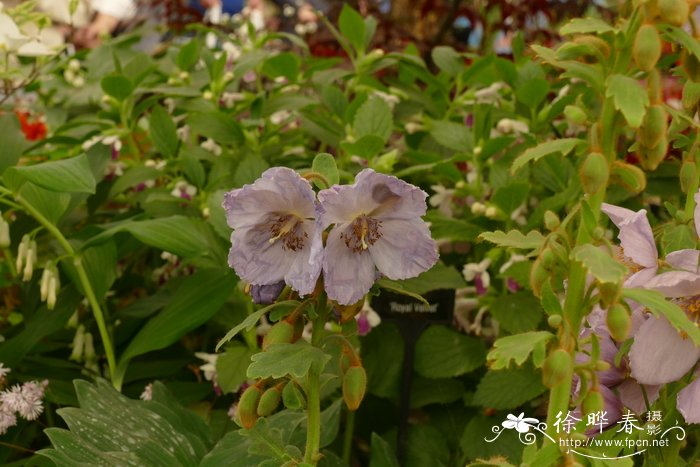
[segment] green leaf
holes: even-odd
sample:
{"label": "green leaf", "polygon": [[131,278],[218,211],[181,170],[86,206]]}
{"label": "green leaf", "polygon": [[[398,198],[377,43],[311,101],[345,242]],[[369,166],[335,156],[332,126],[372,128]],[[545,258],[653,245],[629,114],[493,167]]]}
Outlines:
{"label": "green leaf", "polygon": [[395,325],[383,322],[368,334],[360,338],[362,351],[362,362],[367,374],[367,392],[385,398],[399,398],[404,348],[403,339]]}
{"label": "green leaf", "polygon": [[433,404],[448,404],[457,400],[464,396],[465,388],[463,383],[457,379],[451,378],[432,379],[417,377],[413,379],[411,390],[411,398],[410,407],[414,409]]}
{"label": "green leaf", "polygon": [[630,299],[644,306],[653,314],[657,317],[664,317],[680,332],[687,334],[696,346],[700,346],[700,330],[694,322],[690,320],[685,312],[676,304],[667,300],[662,293],[657,291],[637,288],[625,288],[623,291],[623,297]]}
{"label": "green leaf", "polygon": [[512,183],[497,189],[491,198],[491,201],[509,216],[526,201],[530,188],[530,184],[526,182],[512,182]]}
{"label": "green leaf", "polygon": [[274,79],[279,77],[283,77],[292,82],[296,81],[300,67],[300,61],[296,54],[288,52],[282,52],[267,59],[264,63],[262,69],[262,73],[268,77]]}
{"label": "green leaf", "polygon": [[700,61],[700,44],[698,40],[689,35],[684,29],[668,25],[658,25],[663,32],[674,42],[681,44],[684,48],[692,53]]}
{"label": "green leaf", "polygon": [[355,155],[367,159],[371,158],[378,154],[385,146],[385,142],[381,137],[371,134],[370,135],[366,135],[354,142],[341,142],[341,148],[350,155]]}
{"label": "green leaf", "polygon": [[594,276],[599,281],[605,283],[620,283],[628,272],[628,268],[618,262],[609,254],[600,248],[592,244],[578,245],[572,252],[571,257],[573,260],[581,262],[590,274]]}
{"label": "green leaf", "polygon": [[279,343],[270,345],[266,351],[258,353],[252,356],[252,364],[248,367],[247,376],[252,379],[263,378],[281,378],[290,375],[296,378],[304,378],[313,365],[320,373],[332,357],[316,347],[300,341],[294,344]]}
{"label": "green leaf", "polygon": [[512,334],[534,330],[542,319],[543,311],[539,301],[530,291],[523,290],[510,295],[503,295],[495,299],[490,307],[490,311],[497,320],[502,328]]}
{"label": "green leaf", "polygon": [[199,59],[200,53],[200,43],[196,38],[192,38],[181,47],[177,55],[176,62],[179,69],[185,71],[189,71],[196,64]]}
{"label": "green leaf", "polygon": [[250,439],[242,435],[240,431],[231,431],[226,434],[206,456],[202,460],[198,467],[220,467],[224,466],[231,467],[249,467],[253,465],[258,465],[267,459],[265,457],[249,453]]}
{"label": "green leaf", "polygon": [[694,249],[696,246],[696,242],[697,236],[693,229],[688,225],[678,225],[666,229],[662,236],[661,242],[664,253],[667,255],[672,252],[684,249]]}
{"label": "green leaf", "polygon": [[318,189],[328,188],[339,183],[339,172],[337,167],[335,158],[331,155],[327,153],[320,153],[315,156],[312,165],[312,171],[319,173],[327,180],[330,185],[327,188],[323,183],[318,180],[314,179],[313,182]]}
{"label": "green leaf", "polygon": [[264,171],[268,169],[269,165],[260,155],[251,153],[245,156],[240,162],[234,174],[233,181],[235,187],[242,187],[243,185],[252,183],[260,177]]}
{"label": "green leaf", "polygon": [[219,269],[213,270],[201,270],[184,280],[180,286],[175,292],[170,303],[156,316],[148,321],[131,341],[121,357],[119,366],[124,367],[130,358],[155,350],[164,348],[174,343],[181,337],[210,319],[223,305],[231,293],[235,283],[233,275]]}
{"label": "green leaf", "polygon": [[641,125],[643,119],[649,102],[648,95],[646,91],[637,80],[627,76],[616,74],[609,76],[606,82],[606,97],[612,98],[615,108],[622,113],[630,127],[637,128]]}
{"label": "green leaf", "polygon": [[369,467],[399,467],[399,463],[391,446],[382,438],[377,434],[373,432],[371,436],[371,450],[370,448],[371,455]]}
{"label": "green leaf", "polygon": [[[94,294],[101,301],[110,289],[117,276],[117,261],[118,259],[116,246],[112,239],[99,245],[82,250],[80,254],[80,261],[92,286]],[[80,291],[84,293],[84,291],[77,272],[71,261],[64,261],[62,264],[69,275]]]}
{"label": "green leaf", "polygon": [[593,33],[597,35],[603,34],[609,32],[614,32],[615,28],[604,21],[597,18],[587,17],[589,18],[576,18],[570,21],[560,29],[560,34],[564,35],[587,34]]}
{"label": "green leaf", "polygon": [[533,370],[532,366],[528,365],[522,368],[494,371],[488,371],[478,384],[473,402],[482,406],[495,409],[513,409],[544,393],[546,389],[542,382],[541,374]]}
{"label": "green leaf", "polygon": [[460,219],[450,218],[444,216],[437,211],[430,210],[425,217],[425,220],[430,223],[430,230],[433,238],[438,239],[445,239],[457,242],[465,241],[466,242],[473,242],[484,229],[480,226],[468,222]]}
{"label": "green leaf", "polygon": [[432,51],[431,56],[433,61],[441,71],[445,73],[449,76],[454,77],[461,73],[464,68],[464,60],[460,54],[455,51],[452,47],[446,46],[437,46]]}
{"label": "green leaf", "polygon": [[507,368],[512,361],[519,366],[523,364],[528,358],[531,353],[533,353],[533,359],[536,367],[540,367],[544,359],[545,345],[555,335],[546,331],[534,331],[501,338],[495,341],[493,347],[489,352],[487,356],[488,365],[491,369],[495,370]]}
{"label": "green leaf", "polygon": [[339,30],[352,46],[357,53],[360,54],[365,51],[365,31],[366,27],[362,16],[354,9],[345,2],[339,16],[338,23]]}
{"label": "green leaf", "polygon": [[356,112],[354,119],[353,129],[356,137],[359,139],[367,135],[373,135],[381,138],[383,142],[386,142],[391,134],[393,127],[393,117],[391,109],[385,101],[379,98],[373,97],[363,103]]}
{"label": "green leaf", "polygon": [[219,355],[216,362],[217,380],[218,385],[224,393],[233,393],[237,392],[241,385],[247,380],[246,371],[254,351],[242,345],[234,345],[227,348],[223,354]]}
{"label": "green leaf", "polygon": [[544,100],[548,93],[550,88],[549,82],[545,79],[541,78],[532,78],[518,85],[515,91],[516,99],[534,112]]}
{"label": "green leaf", "polygon": [[5,179],[11,173],[40,187],[56,192],[81,193],[95,193],[96,182],[86,155],[83,154],[76,157],[55,161],[51,161],[29,166],[13,167],[6,170]]}
{"label": "green leaf", "polygon": [[120,101],[122,101],[130,97],[133,92],[133,84],[129,78],[121,75],[112,75],[106,76],[101,80],[101,87],[106,94]]}
{"label": "green leaf", "polygon": [[[492,442],[487,442],[486,439],[494,439],[493,426],[501,428],[501,421],[505,420],[505,414],[498,418],[477,413],[470,419],[461,436],[460,447],[465,456],[474,459],[489,459],[484,463],[491,467],[509,467],[521,465],[521,458],[524,445],[519,439],[515,430],[508,430]],[[535,466],[556,466],[556,461],[550,464],[525,464]],[[473,465],[477,466],[481,464],[467,464],[471,467]]]}
{"label": "green leaf", "polygon": [[429,378],[446,378],[459,376],[474,370],[485,363],[486,350],[482,340],[459,333],[444,326],[431,326],[421,335],[416,344],[414,368],[421,376]]}
{"label": "green leaf", "polygon": [[441,145],[456,152],[462,153],[469,152],[473,146],[473,141],[472,134],[469,128],[465,125],[446,120],[440,121],[435,120],[430,123],[430,135]]}
{"label": "green leaf", "polygon": [[171,158],[176,156],[179,142],[176,131],[176,127],[171,117],[166,110],[159,106],[155,106],[152,111],[149,122],[149,130],[155,146],[159,153],[166,157]]}
{"label": "green leaf", "polygon": [[386,287],[395,287],[401,290],[411,292],[418,295],[423,295],[433,290],[446,289],[455,289],[467,286],[462,276],[453,266],[447,266],[439,261],[434,267],[414,278],[398,281],[382,278],[380,284]]}
{"label": "green leaf", "polygon": [[244,320],[233,328],[217,343],[216,350],[217,351],[227,342],[229,341],[244,329],[248,331],[253,329],[264,314],[278,307],[296,307],[300,305],[300,301],[292,300],[277,302],[256,311],[247,316]]}
{"label": "green leaf", "polygon": [[32,183],[24,183],[19,190],[18,195],[30,204],[49,220],[49,221],[56,225],[65,213],[69,206],[71,201],[71,195],[67,193],[61,193],[44,189],[37,186]]}
{"label": "green leaf", "polygon": [[559,153],[566,155],[579,145],[585,143],[585,141],[577,138],[566,138],[549,141],[547,141],[527,150],[513,161],[511,168],[511,173],[514,174],[529,162],[536,161],[550,154]]}
{"label": "green leaf", "polygon": [[3,130],[2,144],[0,144],[0,175],[9,167],[13,166],[18,162],[21,155],[31,144],[26,140],[17,117],[11,113],[0,114],[0,126]]}
{"label": "green leaf", "polygon": [[508,247],[520,249],[539,249],[545,239],[545,237],[538,231],[531,231],[526,235],[521,232],[516,230],[512,230],[507,233],[499,230],[494,232],[485,232],[479,235],[480,239],[496,244],[503,247]]}
{"label": "green leaf", "polygon": [[187,121],[190,126],[191,130],[201,135],[214,140],[218,143],[234,145],[242,145],[244,142],[244,134],[239,124],[231,116],[219,111],[204,113],[196,113],[189,116]]}

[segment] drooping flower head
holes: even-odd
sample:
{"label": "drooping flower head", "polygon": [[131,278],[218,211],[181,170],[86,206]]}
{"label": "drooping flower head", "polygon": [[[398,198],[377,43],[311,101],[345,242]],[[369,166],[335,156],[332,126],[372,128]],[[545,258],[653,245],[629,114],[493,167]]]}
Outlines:
{"label": "drooping flower head", "polygon": [[323,266],[325,289],[329,297],[344,306],[358,302],[370,290],[376,279],[376,270],[390,279],[399,280],[417,276],[434,265],[438,258],[437,247],[431,236],[427,225],[421,218],[426,212],[426,192],[395,177],[378,173],[371,169],[365,169],[356,176],[354,184],[332,187],[319,192],[319,232],[334,224],[328,236],[323,259]]}
{"label": "drooping flower head", "polygon": [[[229,255],[229,264],[242,279],[253,285],[270,285],[283,281],[301,295],[307,295],[313,291],[321,269],[321,232],[315,226],[315,197],[310,183],[290,168],[271,168],[264,172],[261,177],[253,183],[227,193],[223,203],[228,223],[234,230],[231,237],[232,246]],[[318,245],[312,249],[312,244]]]}

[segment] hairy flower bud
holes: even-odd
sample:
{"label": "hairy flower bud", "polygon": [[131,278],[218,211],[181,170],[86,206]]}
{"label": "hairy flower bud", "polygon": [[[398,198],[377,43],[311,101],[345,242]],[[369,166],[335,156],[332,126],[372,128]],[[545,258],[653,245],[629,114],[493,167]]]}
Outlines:
{"label": "hairy flower bud", "polygon": [[681,167],[679,176],[681,188],[684,193],[688,193],[688,192],[693,186],[694,182],[698,180],[698,176],[696,164],[690,161],[684,161]]}
{"label": "hairy flower bud", "polygon": [[566,379],[571,377],[573,369],[573,360],[571,355],[563,349],[556,349],[545,359],[543,366],[543,382],[546,387],[551,388],[555,387]]}
{"label": "hairy flower bud", "polygon": [[344,374],[342,386],[343,398],[349,410],[354,411],[358,409],[365,394],[367,383],[367,376],[363,366],[352,366]]}
{"label": "hairy flower bud", "polygon": [[560,327],[562,323],[562,316],[558,314],[556,314],[548,317],[547,322],[549,326],[556,329]]}
{"label": "hairy flower bud", "polygon": [[648,108],[641,126],[639,130],[641,144],[648,148],[652,148],[657,146],[661,142],[667,131],[667,127],[668,115],[662,105],[653,105]]}
{"label": "hairy flower bud", "polygon": [[567,121],[577,125],[583,125],[587,120],[587,116],[585,112],[579,107],[575,105],[567,105],[564,110],[564,114]]}
{"label": "hairy flower bud", "polygon": [[689,79],[695,82],[700,82],[700,61],[694,53],[690,52],[685,48],[682,54],[682,61],[683,67],[687,74]]}
{"label": "hairy flower bud", "polygon": [[683,108],[687,111],[691,113],[695,113],[697,109],[698,105],[700,101],[700,83],[689,81],[685,83],[682,93],[682,102]]}
{"label": "hairy flower bud", "polygon": [[544,215],[544,224],[546,228],[550,231],[556,230],[559,226],[561,222],[559,216],[555,213],[553,211],[547,210]]}
{"label": "hairy flower bud", "polygon": [[616,341],[621,342],[627,339],[631,324],[631,319],[626,307],[622,303],[617,303],[609,308],[607,311],[606,323],[610,332],[610,334]]}
{"label": "hairy flower bud", "polygon": [[579,173],[580,179],[585,192],[590,195],[596,193],[607,185],[609,174],[609,169],[608,162],[605,156],[598,152],[591,152],[586,158],[580,168]]}
{"label": "hairy flower bud", "polygon": [[665,158],[668,151],[668,139],[664,135],[657,145],[650,148],[640,147],[638,154],[640,157],[642,167],[648,171],[654,171]]}
{"label": "hairy flower bud", "polygon": [[658,0],[658,7],[661,20],[674,26],[681,27],[687,22],[689,13],[689,6],[687,0]]}
{"label": "hairy flower bud", "polygon": [[549,271],[543,266],[541,258],[537,258],[534,262],[531,268],[530,275],[530,286],[534,295],[538,297],[540,296],[542,287],[549,277]]}
{"label": "hairy flower bud", "polygon": [[590,390],[583,400],[581,406],[582,411],[584,415],[596,413],[602,411],[604,408],[604,399],[602,395],[599,390],[594,388]]}
{"label": "hairy flower bud", "polygon": [[616,161],[613,165],[611,174],[611,178],[613,182],[623,187],[634,194],[639,193],[645,189],[646,185],[646,175],[639,167],[620,161]]}
{"label": "hairy flower bud", "polygon": [[621,284],[618,283],[602,282],[598,284],[598,289],[603,305],[607,307],[615,303],[617,303],[620,298],[622,291]]}
{"label": "hairy flower bud", "polygon": [[635,64],[643,71],[650,71],[655,67],[661,55],[661,50],[662,46],[659,34],[655,26],[650,24],[645,24],[640,27],[635,37],[632,53]]}
{"label": "hairy flower bud", "polygon": [[294,325],[284,320],[282,320],[271,327],[263,338],[262,349],[266,350],[270,345],[280,343],[292,343],[295,331]]}
{"label": "hairy flower bud", "polygon": [[285,407],[291,410],[297,410],[302,409],[306,406],[306,401],[304,395],[294,381],[289,381],[284,387],[282,391],[282,396],[283,402]]}
{"label": "hairy flower bud", "polygon": [[281,400],[282,395],[280,390],[277,386],[273,386],[265,391],[260,398],[260,400],[257,409],[257,415],[261,417],[267,416],[273,413],[277,408]]}
{"label": "hairy flower bud", "polygon": [[261,397],[261,390],[256,386],[254,385],[247,388],[241,396],[238,405],[238,413],[241,424],[245,429],[251,429],[255,424],[258,417],[257,410],[259,401]]}

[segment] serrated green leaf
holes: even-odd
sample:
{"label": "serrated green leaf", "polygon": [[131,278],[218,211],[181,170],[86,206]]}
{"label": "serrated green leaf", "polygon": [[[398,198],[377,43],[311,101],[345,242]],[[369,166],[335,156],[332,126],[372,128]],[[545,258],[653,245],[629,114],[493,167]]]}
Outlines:
{"label": "serrated green leaf", "polygon": [[407,291],[419,295],[423,295],[433,290],[446,289],[455,289],[463,287],[466,285],[462,276],[455,268],[439,262],[434,267],[415,278],[397,281],[384,278],[380,279],[380,285],[386,288],[395,287],[402,291]]}
{"label": "serrated green leaf", "polygon": [[432,49],[431,56],[433,61],[441,71],[452,77],[457,76],[464,68],[464,60],[460,54],[455,51],[452,47],[446,46],[439,46]]}
{"label": "serrated green leaf", "polygon": [[341,33],[350,43],[356,52],[361,53],[365,50],[365,39],[366,27],[362,16],[354,9],[346,3],[344,3],[338,21],[338,26]]}
{"label": "serrated green leaf", "polygon": [[457,332],[444,326],[430,326],[419,338],[416,345],[414,367],[417,373],[427,378],[446,378],[459,376],[474,370],[484,364],[486,351],[483,341]]}
{"label": "serrated green leaf", "polygon": [[542,383],[542,378],[539,372],[533,371],[533,367],[525,367],[521,368],[487,372],[478,384],[473,401],[485,407],[496,409],[513,409],[538,396],[545,392],[546,388]]}
{"label": "serrated green leaf", "polygon": [[298,342],[294,344],[279,343],[270,345],[266,351],[260,352],[252,356],[252,362],[247,371],[248,378],[281,378],[290,375],[297,378],[305,377],[313,365],[319,373],[332,357],[318,348],[302,342]]}
{"label": "serrated green leaf", "polygon": [[196,113],[192,114],[188,117],[187,121],[192,131],[222,144],[239,145],[243,144],[245,138],[242,130],[240,126],[231,116],[219,111],[203,113]]}
{"label": "serrated green leaf", "polygon": [[299,73],[300,61],[296,55],[289,52],[282,52],[267,59],[264,63],[261,72],[270,78],[274,79],[282,76],[291,82],[295,82]]}
{"label": "serrated green leaf", "polygon": [[428,379],[429,378],[414,377],[411,390],[411,400],[410,407],[414,409],[433,404],[448,404],[459,399],[464,395],[465,389],[464,385],[458,379],[452,378]]}
{"label": "serrated green leaf", "polygon": [[127,99],[133,93],[133,84],[129,78],[119,75],[112,75],[110,76],[105,76],[100,83],[103,90],[106,94],[120,101]]}
{"label": "serrated green leaf", "polygon": [[697,39],[690,36],[684,29],[668,25],[659,25],[661,30],[674,42],[681,44],[684,48],[692,53],[700,61],[700,44]]}
{"label": "serrated green leaf", "polygon": [[677,225],[664,230],[661,241],[663,252],[667,255],[672,252],[684,249],[693,249],[696,247],[697,235],[689,225]]}
{"label": "serrated green leaf", "polygon": [[235,393],[247,379],[246,372],[247,368],[250,363],[250,358],[256,352],[242,345],[235,345],[228,348],[223,354],[219,355],[216,361],[217,383],[223,393]]}
{"label": "serrated green leaf", "polygon": [[359,139],[367,135],[373,135],[381,138],[383,142],[386,142],[391,134],[393,127],[393,117],[391,109],[384,100],[376,97],[372,97],[363,103],[358,109],[354,118],[353,129],[356,137]]}
{"label": "serrated green leaf", "polygon": [[539,301],[531,292],[525,290],[510,294],[501,296],[495,299],[490,307],[490,311],[497,320],[502,328],[511,333],[517,333],[529,331],[536,329],[538,324],[542,320],[543,311]]}
{"label": "serrated green leaf", "polygon": [[662,293],[657,291],[637,288],[625,288],[623,291],[623,297],[630,299],[644,306],[653,314],[657,317],[665,317],[671,324],[676,329],[688,335],[696,346],[700,346],[700,330],[694,322],[690,320],[685,312],[677,305],[667,300]]}
{"label": "serrated green leaf", "polygon": [[615,108],[622,113],[630,127],[637,128],[641,125],[643,119],[649,102],[647,91],[640,84],[637,80],[623,75],[615,74],[609,76],[606,82],[606,97],[612,98]]}
{"label": "serrated green leaf", "polygon": [[150,135],[157,150],[166,157],[171,158],[176,156],[179,142],[176,131],[176,127],[171,117],[166,110],[159,106],[155,106],[152,110],[149,122]]}
{"label": "serrated green leaf", "polygon": [[277,302],[256,311],[247,316],[244,320],[233,328],[217,343],[216,350],[217,351],[240,332],[245,329],[245,330],[250,331],[258,322],[264,314],[278,307],[292,306],[296,307],[301,303],[293,299],[287,301]]}
{"label": "serrated green leaf", "polygon": [[446,120],[440,121],[436,120],[431,122],[430,127],[430,134],[440,145],[459,153],[465,153],[471,151],[473,147],[473,137],[471,131],[466,125]]}
{"label": "serrated green leaf", "polygon": [[546,342],[555,336],[551,333],[546,331],[534,331],[505,337],[495,340],[493,347],[489,352],[487,356],[488,365],[491,369],[496,370],[506,368],[513,362],[520,367],[528,358],[531,353],[540,352],[544,352]]}
{"label": "serrated green leaf", "polygon": [[620,283],[628,272],[628,268],[618,262],[610,255],[600,248],[592,244],[578,245],[571,253],[571,258],[582,263],[588,272],[600,282],[607,283]]}
{"label": "serrated green leaf", "polygon": [[185,71],[189,71],[196,64],[199,59],[200,53],[200,43],[196,38],[192,38],[183,45],[178,52],[176,62],[179,69]]}
{"label": "serrated green leaf", "polygon": [[382,438],[377,434],[373,432],[371,439],[371,450],[370,467],[399,467],[398,461],[391,446]]}
{"label": "serrated green leaf", "polygon": [[560,29],[560,34],[564,35],[585,34],[603,34],[609,32],[614,32],[615,28],[604,21],[597,18],[587,17],[589,18],[575,18],[570,21]]}
{"label": "serrated green leaf", "polygon": [[245,156],[240,162],[237,167],[233,177],[234,187],[242,187],[243,185],[252,183],[260,177],[264,171],[269,168],[269,164],[259,155],[250,153]]}
{"label": "serrated green leaf", "polygon": [[560,153],[566,155],[578,146],[585,143],[585,141],[577,138],[565,138],[544,142],[532,148],[528,149],[514,160],[511,166],[511,173],[514,174],[529,162],[538,160],[550,154]]}
{"label": "serrated green leaf", "polygon": [[503,247],[508,247],[520,249],[536,249],[540,247],[546,238],[538,231],[531,231],[526,235],[521,232],[516,230],[512,230],[507,233],[499,230],[494,232],[485,232],[479,235],[480,239],[496,244]]}
{"label": "serrated green leaf", "polygon": [[460,219],[449,218],[441,214],[435,210],[430,210],[425,217],[425,220],[430,223],[430,230],[433,238],[450,240],[455,242],[462,241],[471,242],[477,239],[478,235],[484,231],[483,227],[468,222]]}
{"label": "serrated green leaf", "polygon": [[341,142],[341,148],[349,154],[368,159],[373,157],[379,153],[385,146],[385,142],[381,137],[374,135],[366,135],[354,142]]}

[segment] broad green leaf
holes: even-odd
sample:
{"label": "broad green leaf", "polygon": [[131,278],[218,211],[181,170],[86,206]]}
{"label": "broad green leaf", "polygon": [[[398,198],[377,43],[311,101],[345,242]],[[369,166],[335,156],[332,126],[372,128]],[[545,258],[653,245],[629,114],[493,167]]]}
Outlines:
{"label": "broad green leaf", "polygon": [[577,138],[565,138],[563,139],[559,139],[547,141],[527,150],[513,161],[511,168],[511,173],[515,174],[519,170],[528,163],[532,161],[536,161],[550,154],[559,153],[566,155],[578,146],[586,142],[585,141]]}
{"label": "broad green leaf", "polygon": [[540,247],[546,238],[538,231],[531,231],[526,235],[521,232],[516,230],[512,230],[507,233],[499,230],[494,232],[485,232],[479,235],[480,239],[496,244],[503,247],[508,247],[520,249],[536,249]]}
{"label": "broad green leaf", "polygon": [[174,343],[185,334],[204,323],[218,311],[229,297],[235,284],[235,277],[223,270],[201,270],[184,280],[180,287],[175,292],[170,303],[157,315],[146,323],[131,341],[121,357],[120,366],[124,367],[130,358],[155,350],[164,348]]}
{"label": "broad green leaf", "polygon": [[390,323],[382,323],[368,334],[360,338],[361,344],[363,365],[367,373],[368,384],[367,392],[384,398],[398,398],[400,391],[404,346],[403,339],[396,326]]}
{"label": "broad green leaf", "polygon": [[672,252],[684,249],[693,249],[696,247],[697,235],[689,225],[678,225],[666,229],[662,236],[661,242],[664,253],[667,255]]}
{"label": "broad green leaf", "polygon": [[296,54],[288,52],[282,52],[267,59],[263,65],[261,72],[270,78],[274,79],[279,77],[283,77],[292,82],[296,81],[300,67],[300,61]]}
{"label": "broad green leaf", "polygon": [[679,306],[672,302],[667,300],[659,291],[636,288],[625,288],[623,291],[623,297],[630,299],[644,306],[653,314],[657,317],[664,317],[679,331],[687,335],[694,342],[696,346],[700,346],[700,331],[695,322],[691,321],[685,312]]}
{"label": "broad green leaf", "polygon": [[61,193],[42,188],[32,183],[23,183],[17,194],[30,204],[49,220],[49,221],[57,225],[59,221],[66,212],[71,202],[71,195],[67,193]]}
{"label": "broad green leaf", "polygon": [[473,402],[482,406],[500,410],[513,409],[538,396],[545,392],[546,388],[542,383],[542,377],[540,373],[533,370],[528,364],[527,367],[494,371],[488,371],[478,384]]}
{"label": "broad green leaf", "polygon": [[378,154],[385,146],[385,141],[380,137],[376,135],[365,135],[356,141],[351,143],[349,142],[341,142],[342,149],[351,155],[355,155],[367,159],[371,158]]}
{"label": "broad green leaf", "polygon": [[455,51],[452,47],[446,46],[437,46],[432,51],[431,56],[433,61],[441,71],[452,77],[457,76],[464,68],[464,60],[460,54]]}
{"label": "broad green leaf", "polygon": [[0,144],[0,176],[4,170],[15,165],[18,161],[22,153],[30,146],[30,142],[26,140],[17,117],[11,113],[0,114],[0,126],[3,130],[2,144]]}
{"label": "broad green leaf", "polygon": [[391,446],[382,438],[378,434],[373,432],[371,439],[371,449],[370,467],[399,467],[399,463]]}
{"label": "broad green leaf", "polygon": [[447,120],[441,121],[436,120],[431,122],[430,127],[430,135],[441,145],[456,152],[462,153],[469,152],[473,146],[473,140],[471,130],[465,125]]}
{"label": "broad green leaf", "polygon": [[409,424],[409,429],[406,453],[406,460],[404,465],[413,467],[414,466],[446,467],[450,465],[450,449],[445,435],[437,427],[427,424]]}
{"label": "broad green leaf", "polygon": [[251,356],[256,352],[242,345],[234,345],[227,348],[223,354],[219,355],[216,362],[217,380],[218,385],[224,393],[233,393],[237,392],[241,385],[247,380],[246,371],[249,364]]}
{"label": "broad green leaf", "polygon": [[615,74],[609,76],[606,82],[606,97],[612,98],[615,108],[622,113],[630,127],[637,128],[641,125],[643,119],[649,102],[647,91],[640,84],[637,80],[623,75]]}
{"label": "broad green leaf", "polygon": [[18,175],[23,179],[31,182],[40,187],[56,192],[79,193],[95,193],[96,182],[86,155],[83,154],[76,157],[55,161],[51,161],[29,166],[14,167],[7,169],[4,177],[8,177],[9,172],[14,172],[14,176]]}
{"label": "broad green leaf", "polygon": [[240,145],[244,143],[244,137],[243,132],[239,124],[231,116],[219,111],[204,113],[196,113],[189,116],[187,121],[192,131],[211,139],[221,144]]}
{"label": "broad green leaf", "polygon": [[270,345],[266,351],[260,352],[252,356],[252,364],[248,367],[247,376],[252,379],[261,378],[281,378],[287,376],[298,378],[305,377],[313,365],[320,373],[332,357],[320,349],[301,341],[294,344],[279,343]]}
{"label": "broad green leaf", "polygon": [[234,187],[242,187],[243,185],[252,183],[260,177],[264,171],[268,169],[269,165],[260,155],[251,153],[243,158],[236,169],[233,179]]}
{"label": "broad green leaf", "polygon": [[438,262],[433,268],[421,274],[415,278],[397,281],[395,281],[385,278],[380,279],[384,287],[395,286],[405,291],[408,291],[418,295],[423,295],[433,290],[448,289],[455,289],[463,287],[466,285],[462,276],[454,267]]}
{"label": "broad green leaf", "polygon": [[577,247],[572,251],[571,256],[573,260],[581,262],[589,273],[599,281],[605,283],[620,283],[628,272],[627,268],[616,260],[602,249],[592,244],[585,244]]}
{"label": "broad green leaf", "polygon": [[166,110],[159,106],[155,106],[152,110],[149,122],[149,131],[156,149],[165,157],[172,158],[176,156],[179,142],[176,132],[176,127],[171,117]]}
{"label": "broad green leaf", "polygon": [[700,60],[700,42],[696,39],[690,36],[684,29],[668,25],[659,25],[664,33],[675,42],[680,44],[694,55]]}
{"label": "broad green leaf", "polygon": [[277,302],[256,311],[247,316],[244,320],[233,328],[217,343],[216,350],[217,351],[227,342],[229,341],[244,329],[249,331],[252,330],[264,314],[278,307],[298,306],[301,303],[292,299],[287,301]]}
{"label": "broad green leaf", "polygon": [[546,79],[540,78],[533,78],[521,83],[515,90],[516,99],[527,107],[533,111],[537,109],[544,100],[548,93],[550,88],[549,83]]}
{"label": "broad green leaf", "polygon": [[[505,420],[506,414],[501,414],[497,417],[478,413],[471,416],[462,434],[460,441],[460,448],[465,455],[472,459],[487,460],[483,463],[466,464],[470,467],[474,466],[493,467],[511,467],[521,465],[521,458],[524,445],[518,437],[514,429],[511,433],[504,433],[491,443],[484,440],[494,438],[493,426],[501,428],[501,422]],[[551,467],[557,465],[558,456],[554,463],[548,464],[526,464],[526,465]],[[532,412],[525,415],[532,416]],[[554,443],[544,442],[553,445]]]}
{"label": "broad green leaf", "polygon": [[485,364],[486,349],[483,341],[479,339],[459,333],[444,326],[430,326],[421,336],[416,343],[414,369],[422,376],[429,378],[447,378],[459,376],[474,370]]}
{"label": "broad green leaf", "polygon": [[433,404],[448,404],[462,398],[465,392],[465,387],[463,383],[455,378],[449,378],[431,379],[419,377],[414,377],[411,389],[411,398],[410,407],[414,409]]}
{"label": "broad green leaf", "polygon": [[497,189],[491,197],[491,201],[509,216],[526,201],[530,188],[530,183],[517,181],[509,184]]}
{"label": "broad green leaf", "polygon": [[249,467],[254,465],[258,465],[267,459],[263,456],[249,453],[249,448],[251,443],[249,438],[242,435],[240,431],[231,431],[226,434],[206,456],[202,460],[198,467],[220,467],[224,466],[231,467]]}
{"label": "broad green leaf", "polygon": [[109,75],[101,79],[101,87],[106,94],[120,101],[122,101],[130,97],[133,91],[133,84],[129,78],[121,75]]}
{"label": "broad green leaf", "polygon": [[327,187],[321,182],[315,179],[313,181],[317,188],[324,189],[322,188],[328,188],[339,183],[339,174],[335,159],[333,156],[327,153],[320,153],[314,157],[312,165],[312,171],[319,173],[327,180],[330,185]]}
{"label": "broad green leaf", "polygon": [[497,320],[500,326],[509,333],[517,333],[535,330],[538,324],[542,319],[543,311],[538,299],[529,291],[524,290],[511,294],[503,295],[495,299],[490,307],[490,311]]}
{"label": "broad green leaf", "polygon": [[589,18],[576,18],[570,21],[560,29],[560,34],[564,35],[585,34],[590,34],[592,33],[597,35],[615,31],[615,28],[604,21],[597,18],[587,17]]}
{"label": "broad green leaf", "polygon": [[[117,262],[118,258],[116,244],[111,240],[81,251],[79,260],[82,264],[92,287],[94,293],[98,300],[102,300],[104,296],[110,289],[117,276]],[[63,268],[73,281],[81,292],[85,293],[79,279],[78,273],[71,260],[67,260],[62,263]]]}
{"label": "broad green leaf", "polygon": [[380,98],[372,97],[360,106],[355,115],[354,120],[353,129],[356,137],[359,139],[367,135],[373,135],[381,138],[383,142],[386,142],[391,134],[393,127],[393,118],[391,109],[385,101]]}
{"label": "broad green leaf", "polygon": [[338,21],[339,30],[352,46],[357,53],[363,53],[365,46],[365,31],[366,27],[362,16],[354,9],[346,3],[344,3]]}
{"label": "broad green leaf", "polygon": [[495,341],[493,347],[489,352],[487,356],[488,365],[491,369],[496,370],[506,368],[513,362],[520,367],[528,358],[531,353],[533,354],[533,362],[536,367],[540,367],[544,360],[545,348],[546,342],[555,336],[551,333],[546,331],[535,331],[504,337]]}
{"label": "broad green leaf", "polygon": [[472,242],[484,231],[483,227],[476,225],[460,219],[450,218],[444,216],[437,211],[429,211],[425,218],[426,221],[430,223],[430,230],[434,239],[445,239],[457,242],[460,241]]}
{"label": "broad green leaf", "polygon": [[177,55],[176,62],[179,69],[185,71],[189,71],[196,64],[199,59],[200,53],[200,43],[196,38],[192,38],[181,47]]}

